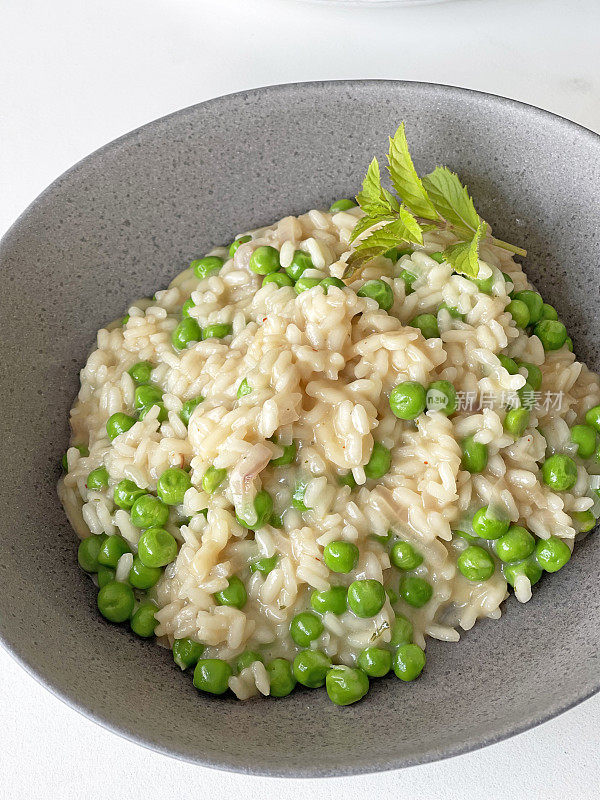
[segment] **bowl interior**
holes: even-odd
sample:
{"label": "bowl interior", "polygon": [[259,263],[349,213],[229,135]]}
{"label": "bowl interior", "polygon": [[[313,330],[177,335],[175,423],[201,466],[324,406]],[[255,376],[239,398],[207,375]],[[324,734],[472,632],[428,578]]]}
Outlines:
{"label": "bowl interior", "polygon": [[169,653],[104,622],[95,609],[95,588],[76,566],[76,541],[55,495],[60,459],[68,439],[67,413],[78,387],[78,375],[99,327],[123,313],[130,301],[162,287],[193,258],[242,231],[356,193],[370,159],[386,150],[386,139],[404,119],[418,168],[430,169],[441,162],[458,171],[498,235],[528,248],[527,270],[548,301],[555,304],[573,336],[579,356],[598,369],[598,214],[600,195],[600,147],[596,136],[559,118],[510,101],[448,87],[390,82],[351,82],[274,87],[220,98],[155,122],[94,153],[51,186],[20,218],[1,244],[0,379],[4,401],[0,435],[6,446],[0,470],[3,513],[0,525],[0,633],[7,646],[50,689],[103,724],[152,747],[205,764],[251,772],[312,776],[378,770],[436,759],[491,742],[548,718],[598,689],[597,658],[600,600],[596,587],[599,540],[589,536],[565,570],[541,582],[526,607],[510,600],[501,621],[480,623],[457,645],[430,642],[426,675],[412,685],[390,678],[374,682],[367,700],[349,708],[334,708],[323,692],[297,691],[287,699],[243,702],[200,695],[172,664]]}

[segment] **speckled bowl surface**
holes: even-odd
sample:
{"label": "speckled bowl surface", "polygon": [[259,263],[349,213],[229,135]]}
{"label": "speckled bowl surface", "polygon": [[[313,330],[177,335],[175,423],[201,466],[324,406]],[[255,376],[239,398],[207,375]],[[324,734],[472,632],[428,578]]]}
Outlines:
{"label": "speckled bowl surface", "polygon": [[599,690],[600,595],[597,588],[600,547],[597,535],[587,537],[566,569],[542,581],[525,607],[509,599],[501,621],[482,621],[457,644],[429,643],[426,673],[411,685],[391,677],[373,682],[367,699],[346,709],[332,706],[324,691],[296,690],[288,699],[245,701],[201,695],[192,687],[191,676],[175,669],[169,652],[134,637],[125,627],[110,625],[97,614],[93,583],[77,568],[75,539],[54,492],[61,458],[68,441],[68,411],[78,388],[78,374],[101,326],[123,313],[130,301],[165,286],[192,258],[246,230],[356,193],[371,157],[386,150],[386,139],[403,119],[419,169],[447,163],[469,184],[480,211],[501,237],[527,247],[529,275],[565,320],[582,359],[599,369],[600,137],[540,110],[493,96],[442,86],[397,82],[359,81],[269,87],[212,100],[158,120],[104,147],[71,169],[37,199],[8,232],[0,247],[0,384],[3,401],[0,427],[3,455],[0,464],[0,635],[6,647],[52,692],[100,723],[140,743],[172,755],[210,766],[271,775],[320,776],[382,770],[443,758],[496,741],[548,719]]}

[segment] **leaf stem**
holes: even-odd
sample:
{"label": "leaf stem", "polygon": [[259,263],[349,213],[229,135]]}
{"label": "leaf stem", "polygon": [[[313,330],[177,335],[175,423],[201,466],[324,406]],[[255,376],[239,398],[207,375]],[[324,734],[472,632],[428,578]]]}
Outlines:
{"label": "leaf stem", "polygon": [[527,250],[523,249],[499,239],[492,237],[491,240],[492,244],[520,256],[525,257],[527,256]]}

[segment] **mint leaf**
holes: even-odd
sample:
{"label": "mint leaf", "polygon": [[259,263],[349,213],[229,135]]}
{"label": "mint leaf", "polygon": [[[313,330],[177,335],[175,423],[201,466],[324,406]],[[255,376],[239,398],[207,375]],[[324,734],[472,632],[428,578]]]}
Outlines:
{"label": "mint leaf", "polygon": [[399,219],[403,226],[402,240],[422,244],[423,242],[423,229],[414,216],[406,207],[402,206],[399,209]]}
{"label": "mint leaf", "polygon": [[488,226],[486,222],[480,220],[472,239],[466,242],[461,242],[451,246],[445,250],[443,254],[445,258],[452,266],[455,271],[468,277],[473,278],[477,277],[479,270],[479,245],[481,241],[485,236],[487,232]]}
{"label": "mint leaf", "polygon": [[358,203],[362,210],[369,216],[376,217],[391,213],[398,210],[399,204],[392,194],[382,187],[381,182],[380,169],[377,159],[373,157],[366,174],[363,183],[362,190],[356,197]]}
{"label": "mint leaf", "polygon": [[431,201],[440,215],[448,222],[469,235],[476,230],[480,222],[480,218],[475,209],[473,201],[466,187],[462,185],[457,175],[445,167],[437,167],[433,172],[423,178],[423,184]]}
{"label": "mint leaf", "polygon": [[387,214],[382,215],[368,216],[359,219],[352,231],[350,241],[353,242],[357,237],[377,223],[391,221],[395,219],[395,215]]}
{"label": "mint leaf", "polygon": [[426,219],[434,220],[438,219],[438,214],[415,170],[408,148],[405,132],[404,123],[402,123],[393,138],[390,138],[390,143],[388,157],[389,164],[388,168],[393,186],[405,205],[415,214]]}
{"label": "mint leaf", "polygon": [[412,228],[414,224],[418,224],[405,208],[401,214],[406,220],[399,218],[379,228],[360,242],[347,261],[348,265],[344,273],[343,278],[350,277],[358,268],[373,260],[376,256],[381,255],[391,248],[400,244],[412,242],[414,238]]}

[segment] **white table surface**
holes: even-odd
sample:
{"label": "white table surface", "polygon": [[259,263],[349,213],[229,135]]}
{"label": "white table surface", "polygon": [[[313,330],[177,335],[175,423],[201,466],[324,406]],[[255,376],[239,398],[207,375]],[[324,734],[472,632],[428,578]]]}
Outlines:
{"label": "white table surface", "polygon": [[[169,112],[221,94],[273,83],[342,78],[395,78],[449,83],[497,93],[540,105],[600,132],[600,4],[595,0],[459,0],[440,5],[406,8],[352,8],[276,0],[4,0],[0,4],[0,234],[45,186],[78,159],[122,133]],[[440,763],[368,777],[301,781],[242,776],[200,768],[155,754],[101,729],[47,693],[0,648],[0,798],[14,800],[36,797],[65,800],[123,796],[128,799],[245,797],[312,798],[414,796],[426,798],[593,798],[600,780],[600,695],[534,730],[497,745]]]}

